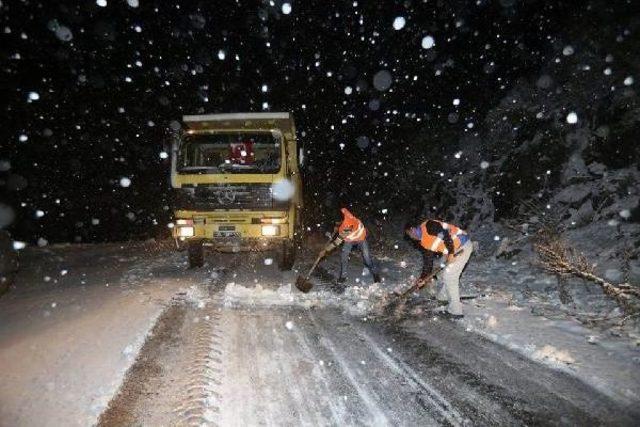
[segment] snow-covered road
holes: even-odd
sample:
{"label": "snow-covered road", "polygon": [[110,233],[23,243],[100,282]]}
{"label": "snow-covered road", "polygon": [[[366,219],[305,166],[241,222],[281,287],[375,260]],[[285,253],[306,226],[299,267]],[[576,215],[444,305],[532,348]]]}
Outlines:
{"label": "snow-covered road", "polygon": [[17,287],[0,300],[0,360],[4,375],[0,387],[0,425],[176,425],[485,425],[560,424],[589,425],[609,423],[632,425],[636,414],[573,377],[541,365],[465,329],[464,324],[435,319],[409,305],[404,313],[383,314],[364,310],[351,289],[339,296],[320,285],[311,294],[303,296],[290,288],[295,273],[279,273],[267,254],[214,255],[204,269],[187,270],[182,255],[166,251],[144,251],[145,247],[108,245],[28,251]]}

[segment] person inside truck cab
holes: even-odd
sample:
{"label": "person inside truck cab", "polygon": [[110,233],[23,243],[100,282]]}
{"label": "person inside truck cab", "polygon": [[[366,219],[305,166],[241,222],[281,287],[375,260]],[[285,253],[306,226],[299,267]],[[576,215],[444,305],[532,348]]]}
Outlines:
{"label": "person inside truck cab", "polygon": [[246,165],[250,165],[254,163],[255,158],[254,149],[254,142],[249,140],[233,143],[230,144],[229,160],[233,164]]}

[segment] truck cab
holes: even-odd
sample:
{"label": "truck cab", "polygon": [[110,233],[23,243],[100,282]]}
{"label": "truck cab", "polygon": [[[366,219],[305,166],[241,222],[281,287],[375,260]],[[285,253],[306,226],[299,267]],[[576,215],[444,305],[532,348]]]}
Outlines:
{"label": "truck cab", "polygon": [[172,234],[179,248],[187,248],[190,267],[203,266],[206,248],[226,253],[253,250],[278,250],[278,265],[283,270],[291,269],[295,259],[296,249],[302,236],[302,185],[300,176],[298,148],[293,117],[288,113],[236,113],[230,114],[189,115],[183,117],[183,128],[173,142],[171,153],[171,184],[175,193],[175,219]]}

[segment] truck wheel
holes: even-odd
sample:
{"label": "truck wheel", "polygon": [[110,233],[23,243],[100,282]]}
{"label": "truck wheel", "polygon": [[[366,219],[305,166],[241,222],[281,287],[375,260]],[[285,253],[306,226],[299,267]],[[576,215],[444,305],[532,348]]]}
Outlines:
{"label": "truck wheel", "polygon": [[287,271],[292,269],[295,260],[296,250],[296,245],[292,242],[284,242],[280,251],[278,263],[278,266],[281,271]]}
{"label": "truck wheel", "polygon": [[204,263],[204,249],[203,245],[201,241],[192,241],[187,244],[189,264],[190,268],[195,268],[202,267]]}

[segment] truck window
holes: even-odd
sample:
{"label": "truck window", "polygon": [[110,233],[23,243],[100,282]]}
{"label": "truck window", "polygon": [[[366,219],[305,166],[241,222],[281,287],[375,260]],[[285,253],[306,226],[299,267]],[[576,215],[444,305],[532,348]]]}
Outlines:
{"label": "truck window", "polygon": [[279,139],[273,133],[237,133],[189,134],[185,135],[179,151],[177,168],[179,173],[205,173],[209,174],[216,173],[276,173],[280,170],[282,153],[282,145]]}

